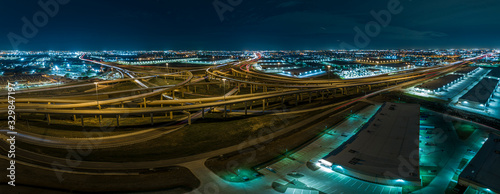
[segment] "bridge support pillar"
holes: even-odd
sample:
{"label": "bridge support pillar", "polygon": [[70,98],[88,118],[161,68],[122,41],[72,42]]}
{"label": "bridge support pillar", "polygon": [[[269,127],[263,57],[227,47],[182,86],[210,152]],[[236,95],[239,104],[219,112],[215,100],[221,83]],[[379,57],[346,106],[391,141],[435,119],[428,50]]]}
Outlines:
{"label": "bridge support pillar", "polygon": [[202,119],[206,118],[205,117],[204,114],[205,116],[205,109],[203,107],[201,111],[202,111]]}
{"label": "bridge support pillar", "polygon": [[[139,103],[141,110],[143,108],[141,103],[140,105]],[[144,114],[142,114],[142,118],[144,118]]]}
{"label": "bridge support pillar", "polygon": [[51,122],[50,114],[48,114],[46,115],[48,124],[49,126]]}
{"label": "bridge support pillar", "polygon": [[[160,94],[161,100],[162,102],[163,100],[163,94]],[[161,108],[163,108],[163,104],[161,104]]]}
{"label": "bridge support pillar", "polygon": [[281,98],[281,106],[284,107],[284,96],[279,97]]}
{"label": "bridge support pillar", "polygon": [[246,100],[245,102],[245,116],[247,116],[247,106],[248,102]]}
{"label": "bridge support pillar", "polygon": [[[170,111],[170,119],[173,119],[173,111]],[[172,107],[171,105],[170,107]]]}
{"label": "bridge support pillar", "polygon": [[227,118],[227,105],[228,104],[224,105],[224,118]]}
{"label": "bridge support pillar", "polygon": [[154,114],[152,113],[150,113],[151,123],[151,125],[154,125]]}
{"label": "bridge support pillar", "polygon": [[309,92],[309,103],[313,102],[312,101],[312,94],[313,93]]}
{"label": "bridge support pillar", "polygon": [[120,127],[120,115],[116,115],[117,128],[118,127]]}
{"label": "bridge support pillar", "polygon": [[84,120],[83,115],[80,115],[81,120],[81,124],[83,128],[85,125],[84,124]]}
{"label": "bridge support pillar", "polygon": [[262,111],[264,114],[266,105],[265,103],[265,99],[263,99],[262,102]]}
{"label": "bridge support pillar", "polygon": [[191,114],[192,113],[188,112],[188,125],[191,125]]}

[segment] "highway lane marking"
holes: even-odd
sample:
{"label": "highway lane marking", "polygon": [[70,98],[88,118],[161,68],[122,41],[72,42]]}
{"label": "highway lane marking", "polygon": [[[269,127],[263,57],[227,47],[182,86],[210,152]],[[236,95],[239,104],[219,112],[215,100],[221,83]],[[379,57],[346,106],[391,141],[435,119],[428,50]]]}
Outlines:
{"label": "highway lane marking", "polygon": [[359,182],[355,181],[354,182],[351,186],[351,187],[355,185],[355,184]]}
{"label": "highway lane marking", "polygon": [[365,189],[366,192],[368,189],[369,188],[373,185],[368,185]]}
{"label": "highway lane marking", "polygon": [[374,191],[379,187],[376,185],[372,191],[372,192],[376,192]]}
{"label": "highway lane marking", "polygon": [[362,183],[358,186],[357,190],[358,189],[363,185],[365,184],[363,183]]}
{"label": "highway lane marking", "polygon": [[380,193],[384,193],[383,192],[385,189],[385,187],[382,187],[382,191],[381,189]]}

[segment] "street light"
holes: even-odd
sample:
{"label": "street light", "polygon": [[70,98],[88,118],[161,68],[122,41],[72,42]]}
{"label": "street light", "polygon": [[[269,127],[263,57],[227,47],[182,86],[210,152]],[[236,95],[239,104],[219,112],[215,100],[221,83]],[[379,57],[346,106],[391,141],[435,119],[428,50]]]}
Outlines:
{"label": "street light", "polygon": [[332,66],[328,65],[327,68],[328,66],[328,72],[327,72],[329,80],[330,78],[330,67]]}
{"label": "street light", "polygon": [[167,73],[169,73],[168,68],[169,63],[166,63]]}

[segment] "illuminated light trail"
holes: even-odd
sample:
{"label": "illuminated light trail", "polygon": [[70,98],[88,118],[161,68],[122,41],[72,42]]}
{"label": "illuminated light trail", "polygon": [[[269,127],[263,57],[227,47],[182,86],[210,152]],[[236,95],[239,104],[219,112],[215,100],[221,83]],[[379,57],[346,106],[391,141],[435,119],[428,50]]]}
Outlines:
{"label": "illuminated light trail", "polygon": [[119,72],[122,71],[126,73],[129,77],[134,79],[134,81],[142,87],[145,88],[149,88],[148,86],[141,82],[137,79],[135,79],[135,77],[132,73],[125,69],[118,67],[109,65],[92,60],[88,59],[84,59],[85,54],[84,54],[78,58],[80,58],[80,60],[82,60],[93,63],[117,69]]}

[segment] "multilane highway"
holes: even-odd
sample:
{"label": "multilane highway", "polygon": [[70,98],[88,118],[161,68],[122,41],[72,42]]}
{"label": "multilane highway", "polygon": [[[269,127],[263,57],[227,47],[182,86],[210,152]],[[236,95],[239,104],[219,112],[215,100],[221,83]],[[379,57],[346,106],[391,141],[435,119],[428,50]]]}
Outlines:
{"label": "multilane highway", "polygon": [[[148,98],[164,94],[178,89],[182,90],[195,82],[203,81],[203,78],[194,80],[192,73],[188,71],[182,72],[183,76],[187,78],[182,82],[178,84],[170,86],[161,86],[151,89],[143,83],[131,73],[122,68],[117,69],[131,77],[130,79],[145,86],[145,89],[150,89],[151,92],[113,99],[109,99],[97,101],[87,101],[56,99],[39,99],[21,98],[16,100],[17,104],[17,112],[22,113],[56,114],[77,115],[113,115],[140,114],[174,112],[183,112],[191,110],[197,110],[236,104],[245,104],[245,111],[248,104],[257,101],[262,101],[262,108],[264,111],[269,99],[281,100],[283,104],[287,97],[302,99],[306,96],[311,101],[313,97],[324,99],[324,95],[331,96],[338,93],[346,94],[349,88],[357,88],[356,93],[361,89],[370,91],[372,86],[396,84],[425,77],[434,74],[448,72],[465,63],[465,61],[459,62],[445,66],[441,66],[430,68],[424,68],[391,76],[384,76],[346,80],[336,80],[332,81],[326,80],[291,80],[287,82],[267,75],[261,77],[269,77],[258,81],[248,81],[248,76],[237,73],[235,73],[235,69],[240,67],[241,63],[250,63],[254,59],[230,65],[222,65],[215,67],[211,67],[206,70],[208,76],[213,80],[223,80],[237,85],[238,89],[242,86],[251,88],[251,94],[247,94],[224,97],[223,96],[206,98],[185,99],[173,100],[145,100]],[[124,108],[102,107],[108,105],[120,104],[138,99],[142,99],[143,108]],[[85,59],[81,59],[115,68],[115,66]],[[233,74],[224,73],[220,68],[229,68]],[[264,92],[253,93],[259,86]],[[163,107],[163,105],[181,105],[183,104],[189,104],[182,106]],[[137,91],[142,91],[142,89],[134,89],[126,92]],[[155,76],[147,76],[146,78],[151,78]],[[99,110],[94,109],[99,106]]]}

